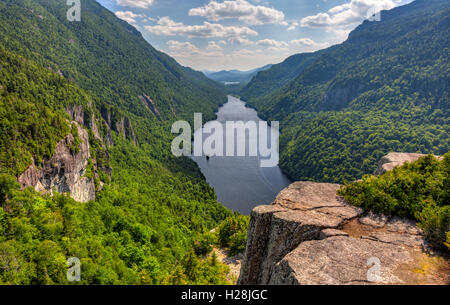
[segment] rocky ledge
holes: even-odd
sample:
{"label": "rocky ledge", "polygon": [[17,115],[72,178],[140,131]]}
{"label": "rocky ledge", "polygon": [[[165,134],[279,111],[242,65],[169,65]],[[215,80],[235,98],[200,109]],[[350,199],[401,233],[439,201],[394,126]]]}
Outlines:
{"label": "rocky ledge", "polygon": [[86,202],[95,199],[96,191],[95,185],[93,180],[85,177],[87,167],[90,156],[89,139],[88,132],[77,123],[71,122],[77,126],[80,143],[78,153],[71,152],[70,148],[74,140],[73,134],[69,134],[66,138],[57,143],[54,156],[38,165],[33,163],[23,174],[19,176],[18,181],[23,188],[28,187],[33,187],[37,192],[49,193],[56,191],[60,193],[69,193],[74,200],[81,202]]}
{"label": "rocky ledge", "polygon": [[449,284],[450,267],[448,260],[438,255],[429,255],[430,249],[419,228],[412,221],[368,212],[348,204],[340,197],[335,194],[341,185],[334,184],[303,182],[296,182],[280,193],[272,205],[256,207],[252,212],[247,244],[238,284],[416,284]]}

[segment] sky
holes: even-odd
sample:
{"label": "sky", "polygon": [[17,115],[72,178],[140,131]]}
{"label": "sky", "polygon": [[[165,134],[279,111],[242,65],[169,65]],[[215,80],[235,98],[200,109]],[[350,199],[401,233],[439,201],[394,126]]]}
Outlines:
{"label": "sky", "polygon": [[151,45],[175,58],[180,64],[199,70],[215,71],[236,69],[247,70],[281,62],[293,54],[316,51],[344,41],[352,30],[376,12],[409,3],[413,0],[96,0],[101,4],[112,11],[119,17],[137,28]]}

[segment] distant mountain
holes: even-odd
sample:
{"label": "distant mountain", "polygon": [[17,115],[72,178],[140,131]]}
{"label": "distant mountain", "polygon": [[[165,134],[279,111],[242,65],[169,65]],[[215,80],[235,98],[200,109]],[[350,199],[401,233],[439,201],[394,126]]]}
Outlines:
{"label": "distant mountain", "polygon": [[225,71],[227,70],[220,71],[218,72],[204,71],[204,74],[209,78],[216,81],[224,83],[238,83],[243,85],[251,81],[253,77],[257,75],[259,72],[264,71],[269,69],[273,66],[269,64],[263,67],[247,71],[231,70]]}
{"label": "distant mountain", "polygon": [[380,158],[391,151],[443,154],[450,150],[450,99],[448,87],[450,83],[450,56],[448,50],[450,43],[450,2],[446,0],[418,0],[407,5],[381,12],[381,22],[365,21],[350,34],[348,40],[341,44],[312,54],[296,55],[264,72],[259,73],[242,91],[241,95],[254,107],[264,119],[280,121],[282,130],[280,142],[280,167],[294,179],[334,182],[351,181],[374,171]]}

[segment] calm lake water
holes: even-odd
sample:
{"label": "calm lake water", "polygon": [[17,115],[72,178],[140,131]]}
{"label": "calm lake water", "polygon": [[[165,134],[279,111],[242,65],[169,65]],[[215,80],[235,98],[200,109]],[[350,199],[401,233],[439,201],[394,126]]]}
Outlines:
{"label": "calm lake water", "polygon": [[[205,157],[191,157],[198,164],[208,183],[215,189],[218,199],[223,205],[232,210],[242,214],[249,215],[252,209],[259,205],[270,204],[281,190],[293,182],[285,175],[284,175],[279,167],[264,168],[260,166],[260,160],[268,158],[254,157],[220,157],[212,156],[208,161]],[[261,121],[255,110],[246,107],[244,102],[236,98],[229,96],[228,101],[224,106],[220,108],[217,114],[217,121],[223,125],[225,131],[225,121],[253,121],[257,123]],[[257,145],[257,137],[253,138],[247,133],[244,138],[236,136],[236,141],[245,141],[247,152],[249,143],[252,145]],[[203,141],[210,135],[204,133]],[[213,122],[207,122],[204,127],[206,127]],[[195,135],[203,131],[198,130]],[[268,126],[274,132],[276,131]]]}

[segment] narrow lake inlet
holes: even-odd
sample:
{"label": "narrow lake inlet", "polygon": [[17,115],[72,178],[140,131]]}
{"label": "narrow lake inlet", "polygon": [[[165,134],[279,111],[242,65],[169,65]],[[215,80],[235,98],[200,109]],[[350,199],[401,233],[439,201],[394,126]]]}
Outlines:
{"label": "narrow lake inlet", "polygon": [[[191,157],[198,164],[208,183],[215,189],[218,199],[223,205],[232,210],[248,216],[252,209],[259,205],[270,204],[281,190],[293,182],[284,174],[278,166],[272,167],[261,167],[261,159],[268,159],[259,155],[253,158],[247,153],[245,157],[223,157],[213,156]],[[231,121],[240,121],[247,122],[252,121],[259,123],[261,120],[254,109],[246,107],[244,102],[237,98],[229,96],[227,103],[218,110],[217,116],[217,120],[206,123],[204,127],[217,122],[223,125],[223,130],[225,130],[225,123]],[[249,152],[249,145],[257,145],[258,141],[257,136],[247,132],[244,137],[237,136],[235,139],[236,146],[241,144],[246,146],[246,152]],[[272,128],[270,127],[269,137],[270,139],[270,132],[278,132]],[[205,141],[208,135],[203,133],[203,141]],[[203,131],[201,130],[196,130],[196,136]]]}

